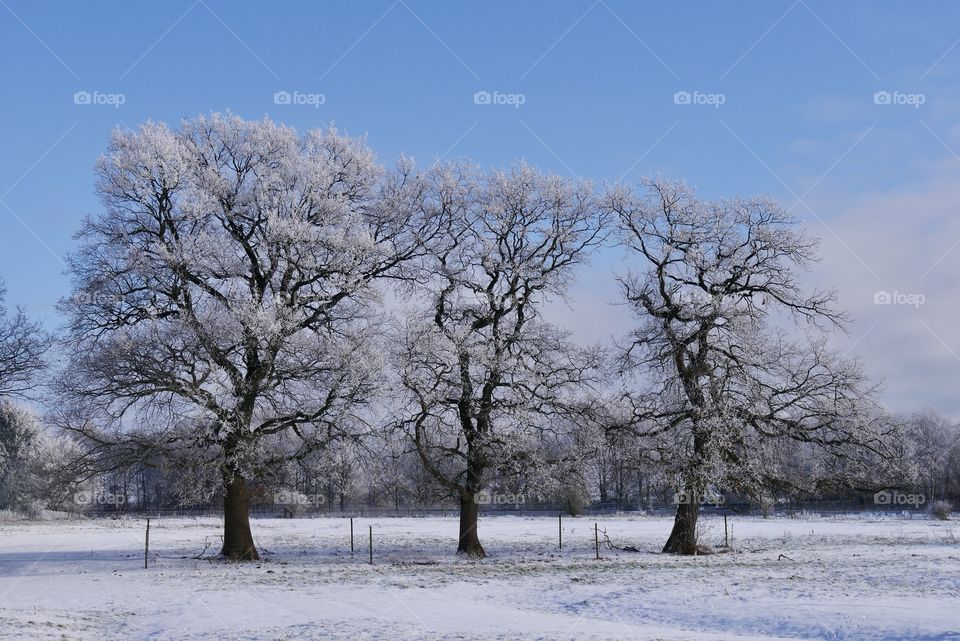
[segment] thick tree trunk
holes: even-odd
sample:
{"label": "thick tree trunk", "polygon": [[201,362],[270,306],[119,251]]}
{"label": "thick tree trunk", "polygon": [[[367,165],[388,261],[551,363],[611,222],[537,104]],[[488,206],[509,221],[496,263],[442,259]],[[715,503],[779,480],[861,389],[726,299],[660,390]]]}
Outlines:
{"label": "thick tree trunk", "polygon": [[457,554],[479,559],[484,558],[486,554],[479,540],[477,527],[480,507],[478,502],[485,466],[472,448],[469,440],[465,483],[460,489],[460,524]]}
{"label": "thick tree trunk", "polygon": [[246,481],[242,476],[227,472],[225,480],[226,489],[224,497],[224,533],[223,546],[220,554],[223,558],[236,561],[250,561],[259,559],[259,555],[255,547],[250,529],[248,495]]}
{"label": "thick tree trunk", "polygon": [[685,555],[693,555],[697,553],[697,545],[696,526],[700,508],[699,496],[691,493],[687,498],[678,505],[673,528],[662,552]]}
{"label": "thick tree trunk", "polygon": [[479,505],[475,499],[475,495],[472,494],[468,496],[462,495],[460,502],[460,527],[457,553],[474,558],[485,558],[485,552],[479,540],[477,529],[479,510]]}
{"label": "thick tree trunk", "polygon": [[[700,475],[695,472],[702,466],[706,438],[696,428],[694,432],[691,472],[683,479],[673,528],[662,552],[685,555],[695,555],[698,551],[697,531],[696,527],[700,509],[700,502],[704,494],[705,484]],[[695,406],[702,407],[702,398],[697,390],[689,392]]]}

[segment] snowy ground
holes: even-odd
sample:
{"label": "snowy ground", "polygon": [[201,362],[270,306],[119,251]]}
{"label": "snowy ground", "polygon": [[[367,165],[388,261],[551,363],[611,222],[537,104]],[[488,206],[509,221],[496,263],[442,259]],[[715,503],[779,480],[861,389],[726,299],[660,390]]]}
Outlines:
{"label": "snowy ground", "polygon": [[[142,569],[143,520],[0,524],[0,639],[272,640],[277,639],[571,639],[758,640],[763,639],[960,640],[960,526],[927,519],[875,518],[732,519],[735,552],[684,559],[656,553],[670,528],[669,519],[650,517],[599,518],[613,543],[638,546],[639,554],[603,549],[601,561],[594,560],[592,517],[564,520],[564,550],[556,550],[557,521],[549,518],[491,517],[482,519],[479,532],[490,557],[480,562],[458,559],[451,553],[458,523],[452,518],[394,518],[356,519],[357,553],[350,554],[348,521],[337,518],[254,521],[254,533],[267,558],[256,564],[229,564],[194,559],[209,541],[215,552],[220,523],[212,519],[162,520],[151,528],[151,567]],[[708,519],[707,542],[723,540],[722,519]],[[375,565],[367,565],[366,532],[374,528]]]}

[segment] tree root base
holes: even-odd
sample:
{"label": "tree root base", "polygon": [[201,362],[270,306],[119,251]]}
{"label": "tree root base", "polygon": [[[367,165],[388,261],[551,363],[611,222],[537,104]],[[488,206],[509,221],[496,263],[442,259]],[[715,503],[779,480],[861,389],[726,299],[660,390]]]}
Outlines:
{"label": "tree root base", "polygon": [[466,557],[472,559],[482,559],[486,557],[485,549],[478,543],[472,544],[460,545],[457,551],[457,555]]}
{"label": "tree root base", "polygon": [[260,561],[260,555],[254,547],[246,547],[248,548],[233,549],[229,550],[225,548],[221,550],[217,558],[224,561],[242,562],[249,561]]}

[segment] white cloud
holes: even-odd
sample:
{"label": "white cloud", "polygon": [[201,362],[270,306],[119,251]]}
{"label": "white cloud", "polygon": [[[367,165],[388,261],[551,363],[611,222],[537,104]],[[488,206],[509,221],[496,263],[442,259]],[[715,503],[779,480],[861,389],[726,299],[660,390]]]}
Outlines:
{"label": "white cloud", "polygon": [[[850,352],[859,356],[872,376],[884,379],[885,399],[892,409],[904,411],[933,407],[960,417],[960,402],[950,381],[960,380],[960,337],[956,330],[960,307],[960,183],[956,178],[957,162],[947,160],[929,180],[863,195],[850,204],[836,206],[831,203],[840,201],[825,188],[809,199],[812,207],[824,218],[838,238],[816,221],[809,222],[810,229],[823,237],[822,260],[808,278],[822,287],[837,287],[841,307],[849,311],[853,320],[847,344],[857,343]],[[923,295],[924,301],[918,306],[902,304],[877,305],[874,301],[874,293],[881,291]]]}

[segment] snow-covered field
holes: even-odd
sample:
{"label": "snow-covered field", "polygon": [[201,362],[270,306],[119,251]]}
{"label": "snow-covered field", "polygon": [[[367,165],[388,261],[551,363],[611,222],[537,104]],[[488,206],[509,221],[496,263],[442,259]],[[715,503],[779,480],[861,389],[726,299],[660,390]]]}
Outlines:
{"label": "snow-covered field", "polygon": [[[480,536],[490,556],[481,562],[455,558],[456,519],[449,518],[380,518],[356,520],[357,552],[350,553],[348,521],[336,518],[253,521],[254,534],[266,556],[261,563],[231,564],[194,559],[209,541],[208,553],[216,551],[220,524],[214,519],[171,519],[154,522],[151,532],[151,566],[143,570],[143,520],[0,523],[0,639],[155,639],[159,640],[390,639],[587,639],[754,640],[765,639],[960,640],[960,525],[929,520],[871,517],[731,520],[735,552],[686,559],[657,553],[671,522],[659,517],[614,517],[565,519],[563,551],[556,550],[557,522],[552,518],[490,517],[482,519]],[[640,553],[602,549],[600,561],[594,559],[593,524],[596,519],[616,545],[636,545]],[[723,521],[708,517],[707,543],[723,541]],[[366,533],[373,525],[375,564],[368,566]]]}

